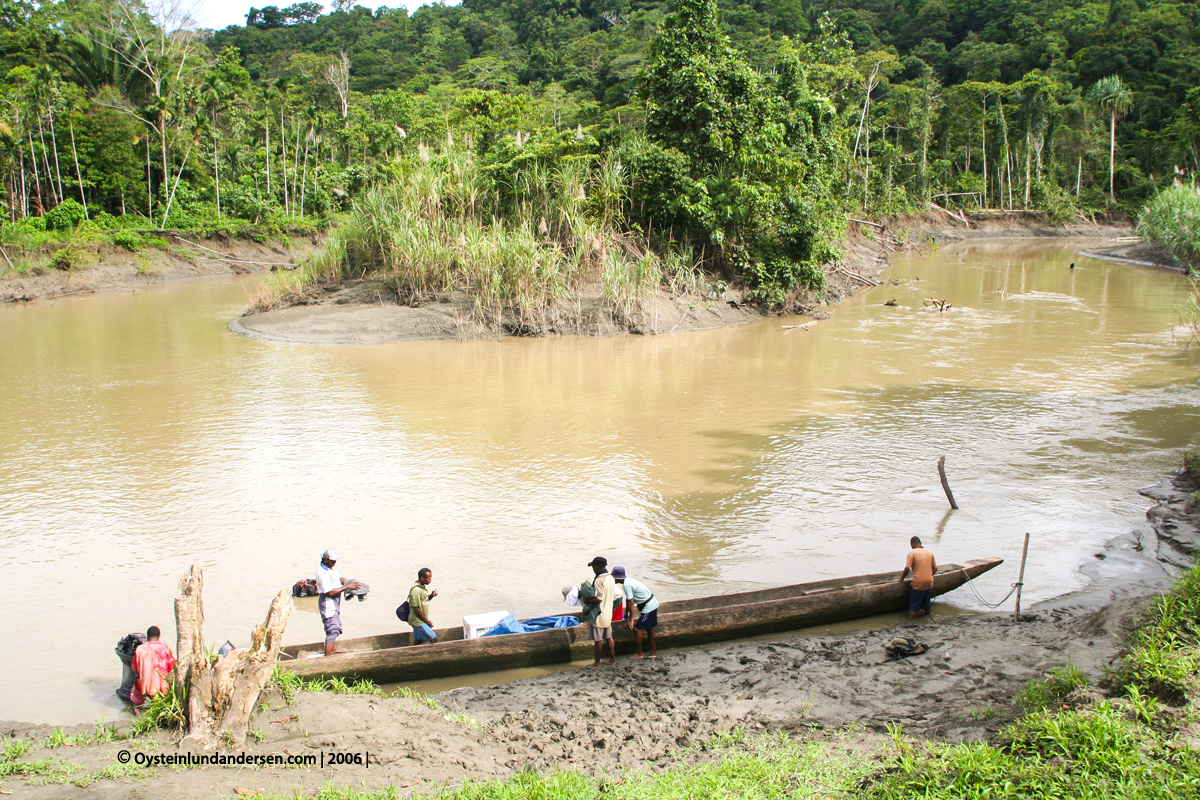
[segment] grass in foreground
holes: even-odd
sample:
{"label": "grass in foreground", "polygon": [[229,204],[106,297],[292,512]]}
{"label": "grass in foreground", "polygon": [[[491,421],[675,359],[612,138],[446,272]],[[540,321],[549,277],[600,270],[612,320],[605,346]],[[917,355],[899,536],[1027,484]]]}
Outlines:
{"label": "grass in foreground", "polygon": [[306,679],[276,665],[270,684],[278,687],[286,702],[291,703],[297,692],[301,691],[367,695],[379,697],[396,697],[410,699],[442,714],[445,719],[470,727],[479,728],[483,727],[480,722],[459,710],[445,708],[434,698],[406,687],[401,687],[389,694],[370,680],[363,679],[350,683],[338,677],[327,679]]}

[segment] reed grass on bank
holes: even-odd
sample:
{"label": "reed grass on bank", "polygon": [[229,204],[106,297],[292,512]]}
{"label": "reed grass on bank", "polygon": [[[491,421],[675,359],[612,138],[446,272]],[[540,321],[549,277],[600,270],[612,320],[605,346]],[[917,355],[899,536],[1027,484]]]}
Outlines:
{"label": "reed grass on bank", "polygon": [[1141,235],[1165,248],[1178,263],[1189,268],[1193,273],[1200,269],[1200,189],[1194,186],[1174,185],[1159,192],[1146,206],[1139,217],[1138,228]]}
{"label": "reed grass on bank", "polygon": [[599,290],[614,307],[627,311],[667,280],[676,289],[696,284],[696,269],[688,251],[669,252],[666,264],[642,236],[622,228],[622,206],[628,195],[628,177],[617,156],[561,158],[549,165],[537,161],[508,172],[485,165],[468,150],[461,147],[432,155],[427,151],[399,164],[391,184],[371,189],[356,203],[348,221],[332,237],[329,248],[292,273],[272,276],[251,305],[261,309],[298,301],[312,284],[362,277],[377,277],[403,301],[422,301],[456,292],[466,292],[478,321],[498,325],[506,317],[538,330],[559,302],[576,299],[583,290]]}

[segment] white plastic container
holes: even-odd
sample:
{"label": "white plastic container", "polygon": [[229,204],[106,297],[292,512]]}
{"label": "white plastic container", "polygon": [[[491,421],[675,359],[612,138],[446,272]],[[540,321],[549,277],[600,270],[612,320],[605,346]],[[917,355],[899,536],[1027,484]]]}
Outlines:
{"label": "white plastic container", "polygon": [[464,639],[477,639],[484,635],[510,613],[506,611],[497,611],[464,616],[462,622]]}

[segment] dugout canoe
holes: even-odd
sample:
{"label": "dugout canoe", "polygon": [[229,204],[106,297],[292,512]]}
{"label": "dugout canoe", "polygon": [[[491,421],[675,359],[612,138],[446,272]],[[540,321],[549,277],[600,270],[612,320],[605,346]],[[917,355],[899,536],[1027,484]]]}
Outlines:
{"label": "dugout canoe", "polygon": [[[438,642],[414,647],[411,631],[338,641],[338,646],[348,652],[325,657],[323,642],[281,648],[280,665],[305,678],[369,679],[381,683],[402,682],[589,659],[594,651],[586,625],[465,640],[461,627],[437,629]],[[659,649],[728,640],[856,619],[906,609],[910,586],[895,571],[882,573],[661,603],[656,637]],[[1002,563],[1002,558],[989,558],[942,566],[935,576],[934,596],[945,594]],[[623,624],[613,628],[618,654],[633,652],[634,636]]]}

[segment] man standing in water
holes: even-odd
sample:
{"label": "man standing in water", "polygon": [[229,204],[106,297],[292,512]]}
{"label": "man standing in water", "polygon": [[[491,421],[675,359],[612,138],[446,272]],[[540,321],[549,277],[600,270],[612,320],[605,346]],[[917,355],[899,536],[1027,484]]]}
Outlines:
{"label": "man standing in water", "polygon": [[910,541],[911,548],[907,558],[905,567],[899,579],[902,583],[911,570],[912,574],[911,587],[908,619],[913,621],[918,610],[923,610],[926,615],[930,615],[932,591],[937,567],[935,558],[931,551],[923,547],[919,537],[913,536]]}
{"label": "man standing in water", "polygon": [[607,572],[607,560],[603,557],[596,557],[587,565],[593,569],[596,578],[590,585],[585,582],[580,588],[580,598],[585,604],[584,621],[588,622],[592,639],[594,643],[594,667],[600,667],[604,643],[607,639],[610,658],[608,663],[615,666],[615,644],[612,631],[613,601],[616,594],[616,586],[613,576]]}
{"label": "man standing in water", "polygon": [[342,594],[346,591],[358,588],[360,584],[356,581],[346,582],[336,567],[337,555],[332,549],[327,548],[321,555],[321,561],[316,574],[316,580],[318,595],[318,606],[325,630],[325,656],[346,651],[336,648],[336,641],[342,632],[340,616],[340,606]]}
{"label": "man standing in water", "polygon": [[648,634],[650,653],[649,658],[653,659],[657,658],[656,649],[655,632],[659,602],[652,592],[640,581],[627,577],[624,567],[617,566],[612,569],[613,578],[623,589],[626,600],[626,618],[629,629],[634,630],[636,635],[636,650],[634,658],[643,659],[643,634]]}
{"label": "man standing in water", "polygon": [[133,658],[132,667],[137,677],[130,694],[130,701],[137,709],[154,696],[167,693],[170,687],[166,674],[171,672],[176,660],[168,645],[160,640],[161,630],[156,626],[150,626],[146,633],[147,641],[137,647]]}
{"label": "man standing in water", "polygon": [[421,568],[418,573],[418,580],[411,589],[408,597],[409,609],[408,623],[413,627],[414,641],[419,644],[436,642],[436,637],[429,614],[429,600],[437,596],[437,590],[430,591],[428,587],[432,579],[432,571],[428,568]]}

